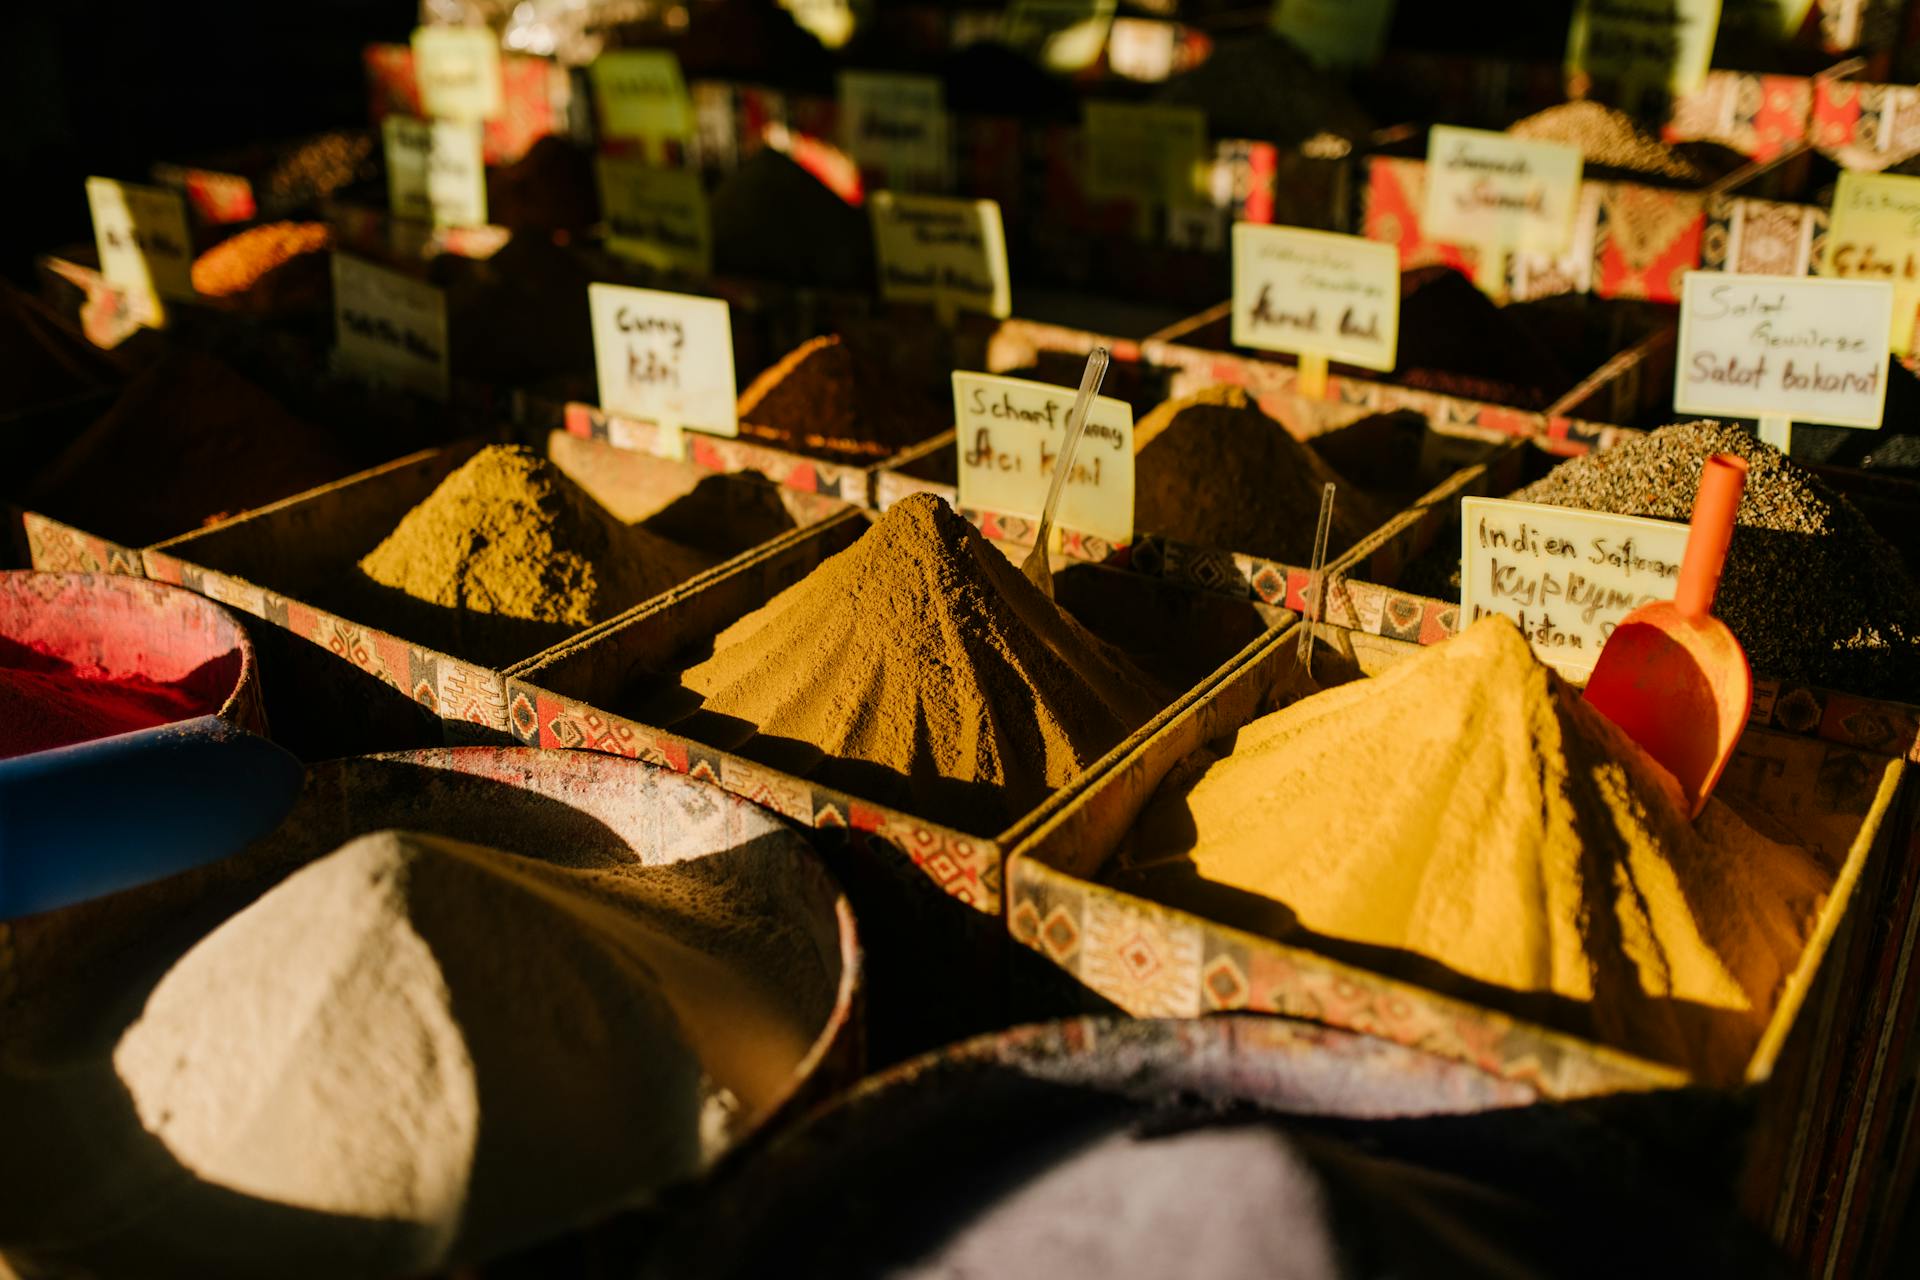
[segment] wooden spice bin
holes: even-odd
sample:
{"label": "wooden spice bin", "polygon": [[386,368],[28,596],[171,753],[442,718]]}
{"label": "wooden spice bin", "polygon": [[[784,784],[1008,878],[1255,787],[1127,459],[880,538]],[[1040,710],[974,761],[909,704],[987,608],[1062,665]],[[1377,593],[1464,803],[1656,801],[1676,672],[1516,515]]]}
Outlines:
{"label": "wooden spice bin", "polygon": [[[325,607],[339,596],[338,582],[447,476],[483,446],[475,441],[417,453],[201,531],[164,542],[141,553],[148,576],[198,591],[270,625],[253,631],[266,668],[270,717],[291,748],[310,759],[378,747],[512,742],[504,681],[497,668],[428,646],[393,629]],[[553,433],[547,455],[606,509],[629,524],[661,513],[713,476],[698,467],[634,454]],[[798,527],[841,511],[840,503],[782,490],[779,500]],[[702,548],[718,555],[740,552],[717,527]],[[525,658],[548,646],[532,639]]]}
{"label": "wooden spice bin", "polygon": [[[1720,796],[1783,822],[1837,865],[1836,882],[1809,936],[1804,953],[1740,1078],[1702,1081],[1681,1070],[1124,892],[1100,882],[1099,872],[1175,764],[1268,711],[1296,673],[1298,629],[1277,635],[1150,734],[1104,762],[1101,774],[1042,819],[1008,855],[1007,920],[1012,940],[1050,959],[1096,994],[1138,1016],[1198,1016],[1214,1011],[1249,1010],[1307,1018],[1458,1058],[1563,1099],[1689,1088],[1741,1091],[1756,1113],[1744,1197],[1749,1213],[1766,1223],[1804,1222],[1854,1169],[1854,1153],[1884,1144],[1901,1075],[1887,1056],[1914,993],[1885,947],[1912,933],[1917,806],[1902,757],[1914,755],[1919,712],[1874,745],[1847,734],[1834,717],[1787,728],[1757,712],[1720,787]],[[1448,634],[1444,630],[1401,641],[1336,626],[1322,626],[1312,669],[1323,685],[1370,675]]]}

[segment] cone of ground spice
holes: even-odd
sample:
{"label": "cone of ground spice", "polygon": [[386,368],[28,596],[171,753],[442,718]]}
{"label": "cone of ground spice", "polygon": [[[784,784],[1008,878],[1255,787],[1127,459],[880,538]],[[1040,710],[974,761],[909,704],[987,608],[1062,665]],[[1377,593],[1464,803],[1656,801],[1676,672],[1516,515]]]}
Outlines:
{"label": "cone of ground spice", "polygon": [[870,465],[951,427],[952,410],[909,379],[881,353],[836,334],[812,338],[759,375],[738,398],[739,435],[836,461]]}
{"label": "cone of ground spice", "polygon": [[1158,710],[1164,699],[1127,660],[1094,638],[1034,586],[975,529],[936,496],[913,495],[878,519],[859,541],[717,637],[712,657],[681,673],[678,683],[703,701],[686,728],[695,735],[858,796],[985,836],[1001,830],[1063,785]]}
{"label": "cone of ground spice", "polygon": [[1717,451],[1737,454],[1748,462],[1748,476],[1714,609],[1740,640],[1757,675],[1909,702],[1920,700],[1920,592],[1901,559],[1853,505],[1789,457],[1740,428],[1710,421],[1672,425],[1633,441],[1564,462],[1542,479],[1512,495],[1515,499],[1617,514],[1687,521],[1705,460]]}
{"label": "cone of ground spice", "polygon": [[1369,678],[1338,686],[1247,725],[1224,756],[1154,799],[1130,837],[1127,862],[1186,869],[1200,882],[1162,896],[1234,891],[1273,906],[1265,927],[1285,940],[1727,1082],[1737,1081],[1796,965],[1833,875],[1809,850],[1764,835],[1716,798],[1694,823],[1672,777],[1535,658],[1514,624],[1496,615]]}
{"label": "cone of ground spice", "polygon": [[872,233],[867,216],[848,204],[793,159],[764,145],[721,183],[710,200],[716,273],[815,287],[857,289],[869,287],[873,278]]}
{"label": "cone of ground spice", "polygon": [[484,665],[505,666],[684,581],[712,564],[706,555],[616,520],[547,459],[522,446],[492,446],[481,450],[446,478],[358,563],[369,609],[391,620],[397,633]]}
{"label": "cone of ground spice", "polygon": [[264,391],[213,357],[179,348],[136,377],[104,416],[71,442],[26,491],[26,506],[123,544],[140,547],[191,531],[204,523],[276,501],[346,475],[353,466],[329,434],[298,420]]}
{"label": "cone of ground spice", "polygon": [[1199,546],[1242,553],[1302,566],[1311,560],[1324,484],[1338,485],[1328,548],[1334,557],[1380,525],[1388,513],[1378,508],[1373,499],[1334,472],[1311,448],[1295,440],[1282,425],[1265,415],[1244,388],[1219,384],[1162,404],[1136,425],[1135,527]]}

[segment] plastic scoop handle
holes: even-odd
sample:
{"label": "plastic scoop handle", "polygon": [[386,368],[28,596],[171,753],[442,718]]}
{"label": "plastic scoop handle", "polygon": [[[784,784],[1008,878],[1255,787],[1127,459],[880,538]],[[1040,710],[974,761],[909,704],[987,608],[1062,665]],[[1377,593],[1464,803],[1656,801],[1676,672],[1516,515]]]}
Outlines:
{"label": "plastic scoop handle", "polygon": [[1063,443],[1055,464],[1037,532],[1035,544],[1022,565],[1023,574],[1050,598],[1053,594],[1048,553],[1053,521],[1092,402],[1103,382],[1109,359],[1109,351],[1103,347],[1095,347],[1089,356],[1077,394],[1066,420]]}
{"label": "plastic scoop handle", "polygon": [[1748,463],[1737,455],[1718,452],[1705,462],[1697,491],[1688,538],[1673,603],[1682,616],[1695,620],[1709,615],[1720,581],[1748,471]]}

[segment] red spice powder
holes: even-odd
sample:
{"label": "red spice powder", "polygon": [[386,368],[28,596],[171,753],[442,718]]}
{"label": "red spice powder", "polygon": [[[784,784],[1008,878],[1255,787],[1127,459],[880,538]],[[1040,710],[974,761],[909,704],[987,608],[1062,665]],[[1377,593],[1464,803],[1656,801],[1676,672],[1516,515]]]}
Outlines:
{"label": "red spice powder", "polygon": [[58,658],[9,644],[0,655],[0,759],[17,756],[154,726],[209,713],[217,709],[206,696],[181,685],[140,676],[83,671]]}

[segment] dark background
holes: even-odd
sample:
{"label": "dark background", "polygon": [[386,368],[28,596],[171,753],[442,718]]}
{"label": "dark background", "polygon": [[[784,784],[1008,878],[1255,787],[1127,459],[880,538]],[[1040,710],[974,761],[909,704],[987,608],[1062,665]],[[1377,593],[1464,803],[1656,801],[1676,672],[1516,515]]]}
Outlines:
{"label": "dark background", "polygon": [[0,6],[0,273],[24,280],[36,252],[91,239],[84,180],[90,174],[145,181],[154,160],[191,160],[220,149],[363,121],[368,117],[359,51],[370,40],[406,40],[417,19],[417,0],[5,0]]}

